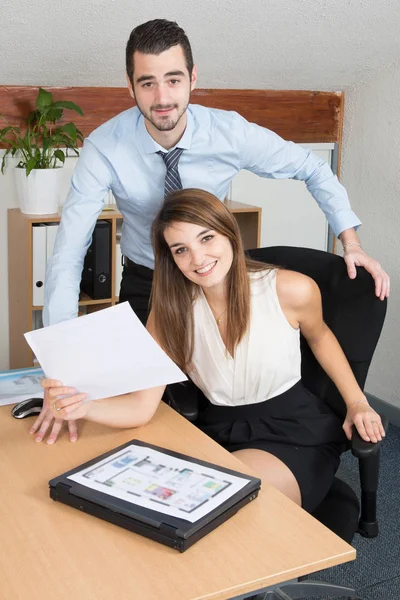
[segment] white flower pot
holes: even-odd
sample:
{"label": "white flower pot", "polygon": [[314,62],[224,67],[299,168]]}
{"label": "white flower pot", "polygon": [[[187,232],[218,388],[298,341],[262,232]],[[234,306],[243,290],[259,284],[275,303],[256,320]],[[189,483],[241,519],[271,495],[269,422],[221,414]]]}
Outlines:
{"label": "white flower pot", "polygon": [[27,177],[25,168],[14,168],[17,194],[21,212],[25,214],[37,215],[52,214],[58,213],[59,207],[60,194],[62,174],[62,168],[48,169],[33,169]]}

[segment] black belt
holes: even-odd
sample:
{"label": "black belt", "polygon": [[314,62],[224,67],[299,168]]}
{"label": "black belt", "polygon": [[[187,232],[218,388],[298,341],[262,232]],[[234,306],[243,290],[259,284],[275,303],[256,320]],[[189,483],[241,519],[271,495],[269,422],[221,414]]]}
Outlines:
{"label": "black belt", "polygon": [[128,258],[127,256],[123,256],[123,266],[127,266],[127,267],[131,266],[132,267],[137,266],[136,263],[135,263]]}
{"label": "black belt", "polygon": [[146,275],[152,278],[153,274],[153,270],[143,265],[136,263],[130,259],[126,256],[123,256],[123,264],[125,268],[126,266],[128,270],[133,270],[138,273],[140,273],[144,275]]}

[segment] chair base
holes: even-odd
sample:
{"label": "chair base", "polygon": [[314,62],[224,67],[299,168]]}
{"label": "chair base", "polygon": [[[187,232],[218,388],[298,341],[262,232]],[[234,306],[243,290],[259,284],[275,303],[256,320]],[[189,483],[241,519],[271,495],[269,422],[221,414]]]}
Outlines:
{"label": "chair base", "polygon": [[301,582],[284,584],[273,590],[254,596],[248,600],[299,600],[307,597],[324,598],[328,596],[332,598],[341,598],[346,595],[349,600],[361,600],[354,589],[342,586],[335,585],[317,581],[308,581],[306,582]]}
{"label": "chair base", "polygon": [[374,538],[378,536],[379,530],[378,521],[369,522],[361,520],[360,518],[358,532],[362,537],[369,538]]}

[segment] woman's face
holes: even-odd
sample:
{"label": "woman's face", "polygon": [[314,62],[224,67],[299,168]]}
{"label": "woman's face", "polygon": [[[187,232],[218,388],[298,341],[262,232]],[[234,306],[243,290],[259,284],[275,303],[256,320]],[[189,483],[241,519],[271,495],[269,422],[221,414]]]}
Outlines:
{"label": "woman's face", "polygon": [[164,238],[169,247],[176,264],[183,274],[190,280],[205,289],[217,288],[224,284],[225,278],[231,267],[233,259],[233,253],[231,244],[228,238],[205,226],[183,222],[173,222],[164,232]]}

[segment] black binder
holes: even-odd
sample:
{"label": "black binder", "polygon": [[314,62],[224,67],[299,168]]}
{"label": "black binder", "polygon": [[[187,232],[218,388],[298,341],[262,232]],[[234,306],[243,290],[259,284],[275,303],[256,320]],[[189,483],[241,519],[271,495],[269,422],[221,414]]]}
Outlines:
{"label": "black binder", "polygon": [[[133,440],[49,481],[51,498],[90,514],[183,552],[200,539],[231,517],[242,507],[257,497],[261,483],[259,479],[181,454],[136,440]],[[157,502],[159,510],[152,510],[136,503],[134,494],[129,502],[109,493],[105,493],[71,480],[68,477],[92,467],[88,476],[95,471],[99,462],[106,466],[113,461],[121,460],[121,454],[115,458],[116,454],[125,449],[133,450],[137,446],[147,449],[152,449],[171,457],[182,459],[194,465],[214,469],[223,480],[224,474],[234,475],[236,478],[248,480],[242,488],[229,498],[225,499],[208,513],[194,522],[163,513],[162,508],[162,501]],[[216,490],[214,497],[221,493]],[[109,461],[102,462],[109,457]],[[99,471],[103,467],[97,467]]]}
{"label": "black binder", "polygon": [[111,298],[111,222],[106,220],[98,220],[93,232],[92,241],[85,257],[81,283],[81,290],[93,299],[102,299]]}

